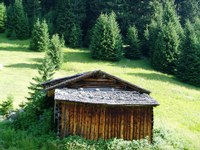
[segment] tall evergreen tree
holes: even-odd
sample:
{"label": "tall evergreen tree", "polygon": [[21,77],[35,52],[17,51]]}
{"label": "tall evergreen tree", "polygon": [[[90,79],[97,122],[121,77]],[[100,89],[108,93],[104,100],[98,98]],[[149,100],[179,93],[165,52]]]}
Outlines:
{"label": "tall evergreen tree", "polygon": [[43,16],[49,12],[50,11],[54,10],[55,8],[56,0],[41,0],[41,11]]}
{"label": "tall evergreen tree", "polygon": [[48,26],[45,20],[41,22],[39,19],[38,19],[35,24],[32,32],[32,35],[30,43],[30,49],[37,51],[44,51],[48,49],[49,45],[49,39]]}
{"label": "tall evergreen tree", "polygon": [[13,36],[11,35],[16,34],[16,37],[19,39],[27,39],[29,36],[29,31],[28,20],[23,8],[22,1],[20,0],[15,0],[15,3],[8,8],[7,19],[7,25],[8,33],[8,37]]}
{"label": "tall evergreen tree", "polygon": [[141,56],[141,50],[140,47],[141,49],[140,45],[141,47],[140,43],[141,44],[139,39],[138,36],[138,32],[136,27],[134,26],[130,27],[129,27],[127,35],[127,44],[129,45],[126,49],[125,53],[125,57],[131,59],[139,59]]}
{"label": "tall evergreen tree", "polygon": [[32,77],[33,81],[34,82],[31,82],[29,87],[27,88],[30,90],[29,95],[28,100],[31,101],[38,96],[41,96],[36,94],[40,94],[38,93],[42,92],[43,88],[41,85],[41,83],[48,81],[50,81],[52,78],[55,72],[55,67],[52,63],[51,59],[49,57],[45,57],[42,63],[39,67],[38,69],[38,73],[39,75],[33,78]]}
{"label": "tall evergreen tree", "polygon": [[122,42],[119,27],[117,22],[116,21],[116,17],[114,13],[109,14],[111,15],[103,14],[101,14],[96,23],[93,29],[93,32],[90,46],[92,57],[96,59],[100,59],[113,61],[117,61],[121,59],[122,53]]}
{"label": "tall evergreen tree", "polygon": [[179,79],[183,81],[200,87],[200,27],[199,29],[200,24],[200,20],[195,22],[197,23],[194,25],[193,25],[188,21],[186,22],[185,31],[185,35],[186,37],[184,41],[184,44],[180,58],[178,62],[177,68],[177,72],[176,74]]}
{"label": "tall evergreen tree", "polygon": [[175,0],[175,1],[177,5],[177,11],[181,17],[181,21],[183,25],[188,18],[191,22],[194,22],[196,17],[200,17],[200,0]]}
{"label": "tall evergreen tree", "polygon": [[59,34],[55,34],[54,36],[53,34],[51,41],[50,39],[50,44],[49,48],[47,52],[47,56],[49,57],[52,62],[52,63],[55,67],[55,69],[59,69],[61,67],[63,60],[63,55],[62,48],[64,45],[63,40],[57,35]]}
{"label": "tall evergreen tree", "polygon": [[34,24],[37,20],[37,18],[40,18],[41,14],[41,10],[40,1],[38,0],[23,0],[23,4],[25,9],[26,14],[27,13],[29,25],[30,32],[32,31]]}
{"label": "tall evergreen tree", "polygon": [[174,73],[175,67],[176,62],[180,53],[181,42],[183,37],[183,31],[179,21],[179,17],[177,16],[174,3],[170,0],[167,1],[163,3],[163,10],[162,12],[161,10],[152,22],[150,26],[149,32],[149,36],[151,59],[152,66],[156,69],[163,72],[170,73]]}
{"label": "tall evergreen tree", "polygon": [[6,27],[6,8],[4,4],[5,3],[0,3],[0,33],[5,31]]}
{"label": "tall evergreen tree", "polygon": [[[72,46],[75,44],[73,43],[69,43],[73,41],[74,40],[70,40],[70,38],[73,34],[73,36],[77,35],[80,37],[76,37],[74,38],[81,39],[82,42],[82,39],[81,34],[77,34],[77,30],[79,33],[81,30],[82,25],[83,21],[85,18],[85,0],[74,0],[70,1],[66,0],[59,0],[57,4],[57,8],[56,9],[57,13],[56,26],[56,30],[59,35],[63,35],[66,43],[67,45]],[[74,30],[75,28],[73,27],[76,27],[76,30]],[[77,47],[79,44],[75,46]],[[75,31],[75,33],[72,32]]]}

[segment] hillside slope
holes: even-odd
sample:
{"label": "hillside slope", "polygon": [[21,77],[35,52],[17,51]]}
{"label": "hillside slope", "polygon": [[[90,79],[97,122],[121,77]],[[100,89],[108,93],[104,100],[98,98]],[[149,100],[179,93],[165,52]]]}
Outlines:
{"label": "hillside slope", "polygon": [[[200,89],[178,81],[172,76],[157,72],[152,69],[147,59],[135,61],[124,59],[119,62],[109,62],[97,61],[90,58],[90,53],[86,50],[72,49],[64,48],[64,64],[59,72],[56,73],[55,77],[61,77],[70,75],[81,72],[100,69],[114,75],[147,89],[152,92],[151,96],[155,98],[160,103],[159,107],[155,108],[155,127],[160,127],[176,131],[177,135],[173,136],[179,136],[189,144],[196,149],[200,149]],[[28,91],[27,87],[32,78],[37,74],[37,66],[41,61],[45,53],[31,52],[28,48],[28,41],[11,41],[6,39],[4,34],[0,34],[0,62],[4,67],[0,69],[0,101],[4,99],[10,94],[14,96],[16,108],[21,101],[25,101],[25,97]]]}

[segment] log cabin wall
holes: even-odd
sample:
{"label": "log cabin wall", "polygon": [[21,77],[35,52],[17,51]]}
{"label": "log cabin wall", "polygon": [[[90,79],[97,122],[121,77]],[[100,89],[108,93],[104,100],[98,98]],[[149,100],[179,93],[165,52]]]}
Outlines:
{"label": "log cabin wall", "polygon": [[153,119],[153,106],[147,107],[127,107],[117,106],[95,105],[89,104],[73,103],[60,101],[56,101],[57,110],[57,114],[55,114],[57,119],[58,131],[60,137],[64,137],[70,135],[78,135],[86,139],[90,139],[95,140],[100,139],[98,138],[108,139],[116,137],[118,138],[122,138],[126,140],[131,140],[135,139],[135,140],[144,138],[148,136],[150,141],[152,137]]}

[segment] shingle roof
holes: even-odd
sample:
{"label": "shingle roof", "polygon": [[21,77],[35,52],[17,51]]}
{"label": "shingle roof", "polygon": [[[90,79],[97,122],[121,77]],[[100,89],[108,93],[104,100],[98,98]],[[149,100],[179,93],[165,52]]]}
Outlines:
{"label": "shingle roof", "polygon": [[150,94],[150,91],[147,90],[131,83],[129,82],[112,75],[100,70],[96,70],[94,71],[86,72],[79,74],[78,74],[71,76],[66,77],[53,80],[43,83],[42,82],[42,86],[44,86],[45,90],[50,90],[58,88],[61,88],[65,86],[79,81],[87,78],[92,76],[96,74],[102,74],[106,76],[124,84],[141,93],[145,93]]}
{"label": "shingle roof", "polygon": [[106,91],[101,91],[98,89],[94,90],[78,89],[69,89],[66,88],[62,89],[56,89],[55,91],[55,95],[54,99],[56,100],[81,103],[95,104],[110,105],[129,106],[155,106],[159,105],[157,101],[152,98],[152,97],[145,93],[142,94],[138,92],[134,91],[112,91],[114,90]]}

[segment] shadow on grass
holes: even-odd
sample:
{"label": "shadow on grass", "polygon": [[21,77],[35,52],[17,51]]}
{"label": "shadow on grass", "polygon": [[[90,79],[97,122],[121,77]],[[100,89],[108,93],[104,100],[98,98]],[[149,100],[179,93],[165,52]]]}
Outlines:
{"label": "shadow on grass", "polygon": [[149,80],[159,81],[172,84],[177,85],[190,89],[196,90],[200,90],[200,88],[196,87],[192,85],[190,85],[186,83],[184,83],[180,81],[176,78],[174,76],[162,74],[156,73],[128,73],[128,75],[132,75],[136,76]]}
{"label": "shadow on grass", "polygon": [[86,62],[90,62],[88,63],[92,62],[94,62],[96,61],[92,59],[90,55],[90,52],[87,50],[82,50],[78,51],[74,50],[75,51],[64,52],[63,59],[64,57],[64,62],[80,62],[78,63]]}
{"label": "shadow on grass", "polygon": [[[64,52],[64,62],[87,63],[97,63],[102,64],[104,63],[108,65],[113,67],[126,68],[138,68],[146,70],[153,70],[150,64],[148,59],[136,60],[129,60],[124,58],[120,61],[119,62],[111,61],[97,60],[92,58],[89,50],[83,49],[79,50],[81,51],[74,50],[66,52]],[[99,69],[101,69],[100,67]]]}
{"label": "shadow on grass", "polygon": [[20,52],[21,51],[26,52],[30,52],[30,51],[27,46],[28,45],[13,45],[13,46],[9,44],[10,45],[2,46],[0,44],[0,51],[15,51]]}
{"label": "shadow on grass", "polygon": [[30,58],[29,60],[33,61],[37,63],[42,63],[43,59],[44,58]]}
{"label": "shadow on grass", "polygon": [[37,64],[33,64],[21,63],[16,63],[18,64],[14,64],[5,66],[5,67],[12,68],[24,68],[37,69],[38,67],[38,65]]}

